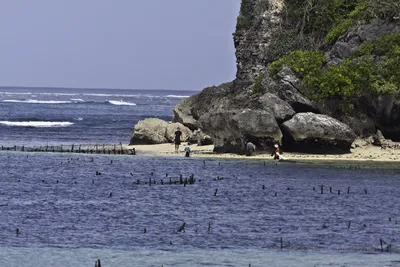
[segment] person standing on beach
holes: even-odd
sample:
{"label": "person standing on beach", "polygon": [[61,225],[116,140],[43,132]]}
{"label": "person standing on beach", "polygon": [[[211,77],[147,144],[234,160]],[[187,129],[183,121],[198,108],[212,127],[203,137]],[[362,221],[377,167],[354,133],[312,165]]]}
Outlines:
{"label": "person standing on beach", "polygon": [[182,132],[180,131],[180,127],[177,127],[177,131],[175,131],[175,137],[174,141],[175,145],[175,152],[178,153],[180,144],[181,144],[181,138]]}

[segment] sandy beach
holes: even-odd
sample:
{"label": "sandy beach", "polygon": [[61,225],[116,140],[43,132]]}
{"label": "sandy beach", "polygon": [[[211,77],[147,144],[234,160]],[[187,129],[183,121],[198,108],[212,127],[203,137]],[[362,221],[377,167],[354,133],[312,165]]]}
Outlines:
{"label": "sandy beach", "polygon": [[[369,146],[358,147],[351,150],[351,153],[338,155],[326,154],[308,154],[284,152],[283,156],[288,159],[295,160],[322,160],[331,161],[335,160],[342,161],[372,161],[395,162],[400,162],[400,149],[382,149],[381,147],[369,145]],[[218,154],[213,152],[213,145],[203,146],[192,145],[191,148],[192,152],[190,157],[211,157],[216,158],[239,159],[264,159],[273,160],[270,154],[259,154],[249,157],[243,155],[231,154],[228,153],[224,154]],[[177,156],[179,155],[184,156],[183,146],[181,146],[178,154],[174,152],[174,144],[168,144],[144,145],[124,146],[128,149],[135,148],[137,155],[162,156]]]}

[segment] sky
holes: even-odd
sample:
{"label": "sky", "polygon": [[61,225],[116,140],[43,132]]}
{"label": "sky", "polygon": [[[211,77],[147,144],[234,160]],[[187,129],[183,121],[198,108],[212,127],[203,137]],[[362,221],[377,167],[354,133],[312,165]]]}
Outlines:
{"label": "sky", "polygon": [[236,61],[232,37],[240,7],[240,0],[15,0],[2,2],[0,13],[0,86],[64,87],[79,88],[154,89],[199,90],[205,87],[233,80],[236,73]]}

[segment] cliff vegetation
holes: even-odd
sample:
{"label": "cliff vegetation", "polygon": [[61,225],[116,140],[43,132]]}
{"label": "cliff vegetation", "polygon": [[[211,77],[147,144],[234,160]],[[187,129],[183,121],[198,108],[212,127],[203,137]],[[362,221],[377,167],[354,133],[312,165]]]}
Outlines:
{"label": "cliff vegetation", "polygon": [[385,95],[389,94],[395,96],[399,95],[400,83],[400,33],[383,34],[370,41],[366,41],[339,64],[327,65],[328,60],[325,55],[327,48],[336,42],[338,38],[358,25],[369,23],[372,19],[381,19],[387,22],[399,21],[400,11],[400,2],[396,0],[359,0],[355,1],[337,0],[285,0],[285,9],[282,16],[282,27],[276,35],[269,52],[274,51],[269,57],[272,62],[269,66],[269,71],[274,77],[284,65],[290,68],[302,79],[304,85],[301,89],[303,93],[315,101],[338,100],[337,112],[351,113],[359,103],[360,96],[367,94],[374,96]]}

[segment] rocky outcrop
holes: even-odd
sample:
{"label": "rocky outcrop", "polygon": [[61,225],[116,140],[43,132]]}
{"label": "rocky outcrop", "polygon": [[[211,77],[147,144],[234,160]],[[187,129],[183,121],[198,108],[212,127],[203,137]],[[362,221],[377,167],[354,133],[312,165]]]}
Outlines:
{"label": "rocky outcrop", "polygon": [[301,151],[319,153],[342,153],[349,152],[352,144],[356,137],[356,136],[352,129],[347,125],[333,118],[326,115],[310,113],[297,113],[291,120],[284,122],[281,126],[284,135],[283,144],[286,151]]}
{"label": "rocky outcrop", "polygon": [[144,144],[157,144],[173,142],[174,140],[174,133],[179,126],[182,133],[181,141],[185,141],[191,134],[191,130],[179,123],[170,124],[163,120],[156,118],[148,118],[144,120],[140,120],[134,127],[134,132],[129,145]]}
{"label": "rocky outcrop", "polygon": [[232,83],[228,83],[217,86],[219,87],[214,86],[206,88],[201,92],[186,99],[181,102],[173,108],[174,115],[173,122],[179,122],[183,124],[192,130],[195,130],[199,128],[197,121],[201,115],[211,111],[223,110],[223,109],[227,108],[230,94],[231,94]]}
{"label": "rocky outcrop", "polygon": [[229,110],[227,111],[223,111],[205,114],[199,119],[199,123],[202,129],[207,129],[206,133],[210,135],[214,141],[214,151],[218,153],[235,153],[244,154],[245,142],[250,141],[255,144],[258,150],[266,150],[273,146],[273,144],[281,141],[282,135],[281,131],[275,119],[274,115],[266,111],[260,110]]}
{"label": "rocky outcrop", "polygon": [[293,109],[297,112],[310,112],[319,113],[318,106],[309,99],[304,95],[300,91],[302,87],[305,87],[301,81],[294,73],[291,69],[287,67],[283,67],[277,75],[278,79],[278,88],[276,92],[279,97],[284,101],[291,105]]}
{"label": "rocky outcrop", "polygon": [[[268,62],[268,54],[275,32],[279,31],[281,22],[281,18],[280,14],[284,8],[284,0],[246,0],[246,9],[241,11],[238,18],[238,23],[236,31],[234,35],[234,44],[236,49],[237,67],[237,80],[241,81],[245,84],[251,84],[258,75],[263,72]],[[249,12],[252,14],[245,14]]]}
{"label": "rocky outcrop", "polygon": [[200,129],[196,129],[198,130],[193,131],[192,135],[190,136],[188,141],[192,144],[196,144],[199,146],[209,145],[213,144],[213,142],[212,138],[208,135],[207,135]]}
{"label": "rocky outcrop", "polygon": [[149,118],[139,121],[134,127],[134,132],[130,143],[131,145],[136,144],[155,144],[166,143],[168,142],[165,136],[165,131],[168,123],[160,119],[156,118]]}
{"label": "rocky outcrop", "polygon": [[295,113],[295,112],[291,106],[286,102],[282,100],[277,96],[273,94],[267,93],[258,98],[259,106],[259,108],[270,113],[274,115],[274,117],[278,122],[282,122],[291,118]]}
{"label": "rocky outcrop", "polygon": [[[355,136],[366,137],[370,136],[380,129],[386,137],[400,140],[400,105],[395,97],[389,95],[377,97],[369,95],[361,95],[359,104],[351,115],[344,115],[337,112],[340,99],[332,99],[323,104],[311,101],[300,78],[289,68],[283,67],[275,77],[271,77],[268,72],[268,66],[277,43],[275,39],[282,33],[283,18],[288,9],[284,7],[285,0],[243,0],[234,39],[237,62],[237,78],[232,82],[206,88],[200,93],[184,100],[174,108],[174,122],[179,122],[193,130],[200,128],[213,139],[216,152],[224,152],[243,153],[244,143],[249,140],[256,145],[257,149],[266,150],[274,143],[283,141],[284,149],[294,151],[332,153],[348,152]],[[366,24],[357,23],[331,46],[323,45],[319,50],[324,51],[328,62],[324,67],[341,64],[345,59],[350,57],[364,41],[374,39],[383,33],[400,32],[399,21],[390,22],[375,19]]]}

